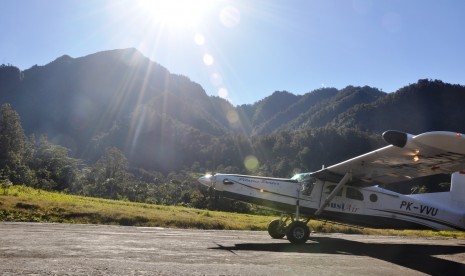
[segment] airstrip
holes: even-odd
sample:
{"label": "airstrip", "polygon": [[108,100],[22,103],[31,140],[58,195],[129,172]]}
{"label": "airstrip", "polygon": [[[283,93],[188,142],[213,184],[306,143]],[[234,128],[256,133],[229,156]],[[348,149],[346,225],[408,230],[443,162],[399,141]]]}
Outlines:
{"label": "airstrip", "polygon": [[2,222],[0,226],[0,274],[5,275],[422,275],[426,274],[441,275],[465,275],[465,240],[350,235],[338,234],[312,234],[311,239],[305,245],[290,245],[287,240],[272,240],[266,232],[242,231],[218,231],[89,225],[24,223],[14,223]]}

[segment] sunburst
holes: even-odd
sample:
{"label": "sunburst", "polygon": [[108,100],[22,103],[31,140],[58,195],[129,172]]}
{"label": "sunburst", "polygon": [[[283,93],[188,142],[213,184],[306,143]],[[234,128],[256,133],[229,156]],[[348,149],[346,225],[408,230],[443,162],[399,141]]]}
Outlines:
{"label": "sunburst", "polygon": [[196,28],[200,22],[206,16],[213,5],[214,1],[210,0],[202,0],[198,1],[186,0],[168,0],[170,1],[162,0],[139,0],[136,5],[140,11],[150,17],[152,21],[168,28]]}

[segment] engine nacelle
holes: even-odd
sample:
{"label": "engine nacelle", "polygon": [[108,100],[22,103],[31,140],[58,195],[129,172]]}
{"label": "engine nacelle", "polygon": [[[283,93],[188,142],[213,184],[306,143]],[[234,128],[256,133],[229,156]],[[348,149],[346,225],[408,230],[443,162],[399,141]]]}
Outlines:
{"label": "engine nacelle", "polygon": [[385,131],[382,135],[384,140],[388,143],[392,145],[397,147],[404,148],[407,144],[414,136],[410,134],[404,132],[393,130],[387,130],[389,131]]}

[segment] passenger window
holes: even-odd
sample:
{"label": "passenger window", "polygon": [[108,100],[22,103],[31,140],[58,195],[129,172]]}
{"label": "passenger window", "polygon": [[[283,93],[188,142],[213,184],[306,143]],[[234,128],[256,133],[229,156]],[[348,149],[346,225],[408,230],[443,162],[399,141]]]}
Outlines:
{"label": "passenger window", "polygon": [[[335,189],[336,185],[330,185],[326,187],[326,192],[324,193],[329,194]],[[337,196],[342,196],[342,193],[343,189],[341,188],[336,195]]]}
{"label": "passenger window", "polygon": [[346,197],[352,199],[363,201],[364,199],[363,195],[360,191],[349,187],[346,192]]}

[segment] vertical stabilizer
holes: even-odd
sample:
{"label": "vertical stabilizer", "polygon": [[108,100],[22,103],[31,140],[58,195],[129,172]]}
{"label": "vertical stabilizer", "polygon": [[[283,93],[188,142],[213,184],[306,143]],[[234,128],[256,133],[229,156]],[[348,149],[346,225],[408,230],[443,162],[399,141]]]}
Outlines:
{"label": "vertical stabilizer", "polygon": [[451,189],[450,187],[451,196],[452,200],[460,203],[465,204],[465,171],[459,171],[461,172],[456,172],[451,175]]}

